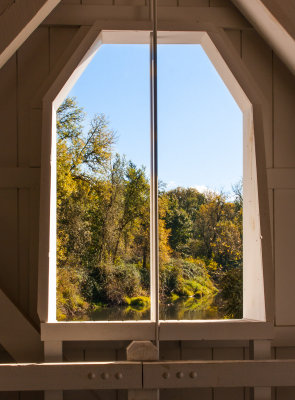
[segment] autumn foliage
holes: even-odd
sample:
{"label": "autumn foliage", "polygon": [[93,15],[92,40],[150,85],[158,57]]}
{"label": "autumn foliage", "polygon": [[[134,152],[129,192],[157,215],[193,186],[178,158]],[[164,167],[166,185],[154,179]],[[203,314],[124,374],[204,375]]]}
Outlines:
{"label": "autumn foliage", "polygon": [[[150,241],[150,193],[147,172],[144,167],[135,165],[124,157],[114,152],[114,145],[117,139],[104,115],[96,115],[85,130],[85,114],[73,98],[66,98],[57,113],[57,320],[77,320],[90,319],[94,310],[115,306],[133,307],[139,311],[149,309]],[[229,201],[225,195],[212,192],[202,193],[192,188],[177,188],[166,192],[162,183],[159,195],[160,296],[162,303],[173,303],[185,298],[190,307],[215,307],[221,317],[238,318],[242,316],[242,205],[241,188],[236,186],[234,200]]]}

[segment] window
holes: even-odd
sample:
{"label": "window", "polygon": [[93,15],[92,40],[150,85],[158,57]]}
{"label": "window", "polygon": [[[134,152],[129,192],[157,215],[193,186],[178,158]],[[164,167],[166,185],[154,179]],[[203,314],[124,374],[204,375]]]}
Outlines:
{"label": "window", "polygon": [[[265,306],[264,287],[260,239],[260,217],[258,203],[255,149],[254,141],[252,105],[223,60],[207,34],[203,32],[159,32],[159,43],[188,44],[201,43],[207,54],[221,75],[244,114],[244,214],[245,218],[244,233],[244,319],[239,321],[185,322],[160,322],[161,339],[202,338],[205,331],[208,338],[208,327],[214,325],[214,331],[211,335],[221,337],[225,334],[224,325],[228,327],[232,335],[240,332],[239,336],[252,337],[254,327],[257,336],[257,324],[261,327],[260,333],[265,338],[265,330],[269,326],[262,321],[268,320],[265,314]],[[70,338],[95,339],[106,337],[113,339],[154,339],[155,325],[153,315],[150,321],[141,321],[104,323],[65,323],[67,327],[65,332],[64,323],[55,323],[55,274],[56,270],[55,251],[55,214],[53,205],[55,201],[54,178],[55,174],[54,167],[48,168],[50,155],[46,153],[46,141],[53,136],[51,143],[55,143],[55,124],[54,115],[63,100],[74,82],[68,73],[64,88],[60,87],[54,96],[50,90],[43,103],[46,110],[44,117],[48,121],[44,121],[42,171],[43,183],[41,203],[43,210],[41,210],[40,253],[39,296],[39,316],[44,323],[42,328],[44,340],[58,330],[65,341]],[[90,50],[84,48],[85,56],[75,70],[80,72],[90,60],[98,43],[149,43],[149,32],[132,33],[134,32],[103,32],[98,40],[94,40],[94,32],[89,44]],[[115,332],[113,326],[120,323],[120,332]],[[51,144],[52,159],[55,158],[53,144]],[[48,188],[51,188],[51,205],[49,199]],[[153,284],[151,290],[151,297],[155,296]],[[255,281],[257,291],[253,292],[252,288]],[[257,321],[255,328],[249,319]],[[51,250],[46,254],[46,247]]]}

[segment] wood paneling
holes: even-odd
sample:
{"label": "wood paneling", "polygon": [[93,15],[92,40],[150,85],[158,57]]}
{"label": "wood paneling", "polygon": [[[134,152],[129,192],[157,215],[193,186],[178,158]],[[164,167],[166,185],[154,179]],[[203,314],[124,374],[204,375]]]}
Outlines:
{"label": "wood paneling", "polygon": [[77,31],[78,31],[78,27],[50,27],[49,33],[50,35],[50,69],[52,70],[59,60],[63,53],[70,43]]}
{"label": "wood paneling", "polygon": [[162,389],[160,392],[160,399],[163,400],[183,400],[181,399],[190,400],[198,400],[196,399],[205,400],[213,400],[212,393],[212,389],[208,388],[198,388],[196,389]]}
{"label": "wood paneling", "polygon": [[1,90],[0,95],[0,117],[1,121],[0,134],[1,143],[0,148],[0,167],[17,167],[17,57],[13,56],[1,70],[0,77],[0,86]]}
{"label": "wood paneling", "polygon": [[[244,360],[244,352],[243,348],[230,348],[232,347],[226,348],[227,347],[219,348],[218,347],[213,349],[213,360]],[[231,399],[240,400],[244,400],[244,388],[215,388],[214,391],[214,400],[224,400]]]}
{"label": "wood paneling", "polygon": [[[18,52],[18,140],[19,166],[29,166],[31,157],[35,160],[40,158],[40,138],[36,137],[36,133],[32,138],[31,133],[31,111],[30,104],[33,97],[36,92],[49,72],[49,29],[46,27],[39,27],[22,46]],[[34,141],[39,141],[39,146],[31,146]],[[41,135],[41,130],[38,130],[37,134]]]}
{"label": "wood paneling", "polygon": [[274,117],[274,167],[279,168],[295,168],[295,111],[294,113],[295,105],[295,78],[276,56],[274,56]]}
{"label": "wood paneling", "polygon": [[242,45],[242,59],[255,80],[256,83],[261,90],[266,100],[262,106],[263,108],[263,124],[266,153],[265,152],[266,160],[266,167],[273,167],[273,145],[272,110],[272,51],[268,46],[259,36],[255,31],[250,30],[248,31],[243,31],[241,39]]}
{"label": "wood paneling", "polygon": [[6,11],[14,2],[14,0],[1,0],[0,9],[0,15]]}
{"label": "wood paneling", "polygon": [[1,257],[0,280],[0,287],[10,298],[13,302],[18,303],[18,247],[18,229],[17,210],[18,206],[17,193],[17,189],[0,189],[0,249]]}
{"label": "wood paneling", "polygon": [[295,300],[295,293],[294,289],[295,281],[294,255],[295,233],[295,214],[294,210],[295,202],[295,190],[276,190],[274,200],[275,219],[274,223],[275,231],[275,287],[276,309],[276,325],[295,325],[295,310],[294,306]]}

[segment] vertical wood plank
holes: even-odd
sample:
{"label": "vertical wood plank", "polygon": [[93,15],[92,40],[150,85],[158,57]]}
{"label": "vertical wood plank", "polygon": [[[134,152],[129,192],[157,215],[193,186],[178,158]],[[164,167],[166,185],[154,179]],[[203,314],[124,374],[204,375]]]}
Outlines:
{"label": "vertical wood plank", "polygon": [[197,6],[204,7],[208,7],[209,5],[209,1],[211,0],[179,0],[179,6],[182,7],[192,6],[197,7]]}
{"label": "vertical wood plank", "polygon": [[[244,360],[244,352],[243,348],[234,347],[228,348],[213,348],[213,360]],[[226,400],[231,399],[240,400],[244,400],[244,388],[214,388],[214,400]]]}
{"label": "vertical wood plank", "polygon": [[115,4],[115,0],[82,0],[82,4],[85,5],[113,5]]}
{"label": "vertical wood plank", "polygon": [[158,0],[158,6],[161,7],[177,6],[177,0]]}
{"label": "vertical wood plank", "polygon": [[[294,399],[295,397],[295,387],[279,387],[277,388],[276,389],[276,400],[287,400]],[[279,347],[281,348],[276,348],[276,359],[294,359],[295,357],[295,348],[289,347]]]}
{"label": "vertical wood plank", "polygon": [[[160,390],[160,399],[163,400],[198,400],[196,399],[205,400],[212,400],[212,390],[208,388],[197,388],[195,389],[164,389]],[[226,400],[230,400],[232,399],[228,399]]]}
{"label": "vertical wood plank", "polygon": [[39,324],[39,318],[37,314],[37,296],[38,274],[38,253],[39,249],[38,245],[39,237],[39,213],[40,191],[40,187],[35,187],[30,189],[30,207],[29,214],[30,224],[29,241],[30,239],[29,248],[29,311],[31,319],[37,324]]}
{"label": "vertical wood plank", "polygon": [[159,359],[162,360],[180,360],[181,356],[180,342],[178,341],[163,341],[160,346],[160,350]]}
{"label": "vertical wood plank", "polygon": [[0,287],[13,302],[17,304],[18,300],[18,252],[17,239],[18,233],[17,210],[17,189],[0,189],[0,247],[1,257],[0,280]]}
{"label": "vertical wood plank", "polygon": [[81,4],[81,1],[83,0],[63,0],[63,4],[71,4],[69,5],[74,4]]}
{"label": "vertical wood plank", "polygon": [[30,268],[29,257],[29,243],[30,221],[29,217],[30,203],[30,196],[29,189],[25,188],[26,189],[18,189],[18,210],[19,238],[18,242],[19,264],[18,282],[19,288],[19,303],[22,309],[27,313],[29,313],[29,278],[30,274],[29,272]]}
{"label": "vertical wood plank", "polygon": [[1,90],[0,95],[0,117],[1,121],[0,132],[1,143],[0,150],[0,167],[13,167],[17,166],[17,60],[15,55],[0,69],[0,86]]}
{"label": "vertical wood plank", "polygon": [[63,352],[64,360],[68,362],[80,362],[84,361],[84,353],[83,349],[74,342],[64,342],[63,345]]}
{"label": "vertical wood plank", "polygon": [[274,167],[281,168],[295,168],[295,136],[294,132],[295,122],[295,78],[291,73],[275,55],[274,58]]}
{"label": "vertical wood plank", "polygon": [[295,296],[294,285],[295,279],[294,256],[295,219],[295,214],[294,210],[295,204],[295,190],[275,190],[274,204],[275,216],[275,288],[276,310],[276,325],[295,325],[295,308],[294,310]]}
{"label": "vertical wood plank", "polygon": [[230,0],[210,0],[210,3],[209,3],[211,7],[232,7],[232,4]]}
{"label": "vertical wood plank", "polygon": [[87,362],[94,361],[112,361],[116,360],[116,352],[115,343],[109,342],[84,342],[83,347],[84,356],[84,360]]}
{"label": "vertical wood plank", "polygon": [[93,390],[90,391],[82,390],[80,391],[64,391],[64,400],[113,400],[117,400],[117,394],[115,390],[101,390],[97,391]]}
{"label": "vertical wood plank", "polygon": [[115,5],[122,6],[144,6],[146,2],[145,0],[115,0]]}
{"label": "vertical wood plank", "polygon": [[242,59],[255,80],[257,85],[262,91],[266,99],[266,103],[262,104],[263,112],[263,126],[265,135],[266,159],[266,167],[269,168],[273,166],[273,134],[272,111],[272,96],[273,92],[272,83],[272,51],[268,46],[254,30],[242,31]]}
{"label": "vertical wood plank", "polygon": [[[30,104],[36,92],[48,74],[49,72],[49,31],[48,27],[42,26],[35,30],[33,34],[28,39],[18,51],[18,129],[19,139],[18,143],[19,161],[19,166],[27,166],[31,165],[31,157],[35,160],[39,159],[40,147],[31,145],[35,140],[31,137]],[[38,131],[39,135],[41,135],[41,131]],[[41,165],[32,165],[38,167]],[[36,152],[39,154],[32,154]]]}

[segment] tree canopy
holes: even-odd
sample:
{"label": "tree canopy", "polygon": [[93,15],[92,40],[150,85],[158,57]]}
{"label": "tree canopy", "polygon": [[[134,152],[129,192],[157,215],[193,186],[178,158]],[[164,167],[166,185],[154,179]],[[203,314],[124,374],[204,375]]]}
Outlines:
{"label": "tree canopy", "polygon": [[[96,115],[85,129],[85,114],[74,98],[67,98],[57,112],[57,320],[75,320],[90,319],[93,311],[113,306],[137,309],[136,318],[140,318],[140,310],[147,310],[149,306],[150,233],[150,195],[149,180],[145,168],[136,164],[113,151],[117,137],[103,114]],[[161,289],[160,296],[162,304],[168,304],[183,300],[191,307],[215,308],[221,317],[238,318],[242,315],[242,187],[237,184],[234,188],[235,198],[229,201],[224,194],[211,192],[201,193],[196,189],[179,187],[170,191],[159,190],[159,237]]]}

